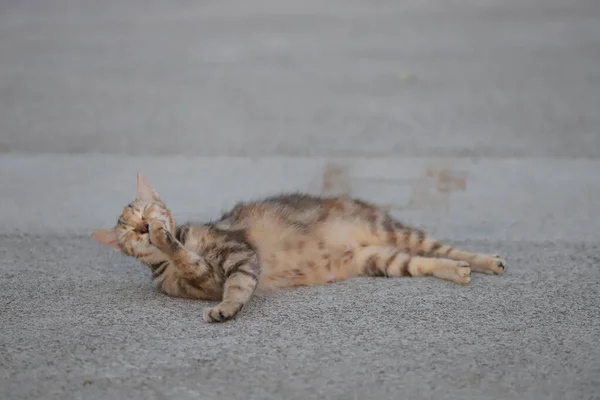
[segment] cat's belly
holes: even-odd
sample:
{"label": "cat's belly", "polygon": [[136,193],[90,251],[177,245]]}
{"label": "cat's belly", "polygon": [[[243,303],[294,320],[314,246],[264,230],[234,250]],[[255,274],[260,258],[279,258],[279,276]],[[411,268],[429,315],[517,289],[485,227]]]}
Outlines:
{"label": "cat's belly", "polygon": [[259,256],[261,271],[257,290],[261,291],[300,286],[310,286],[323,285],[347,279],[355,274],[351,259],[347,257],[343,249],[328,247],[321,241],[317,239],[309,239],[304,237],[284,242],[280,248],[259,248]]}
{"label": "cat's belly", "polygon": [[264,220],[251,226],[248,230],[249,236],[259,255],[261,272],[257,290],[263,290],[299,286],[325,285],[332,282],[344,280],[358,274],[357,268],[347,256],[346,249],[350,246],[357,246],[362,243],[376,243],[381,240],[373,232],[370,226],[360,221],[353,221],[334,218],[310,225],[310,232],[299,232],[297,227],[284,224],[271,220]]}

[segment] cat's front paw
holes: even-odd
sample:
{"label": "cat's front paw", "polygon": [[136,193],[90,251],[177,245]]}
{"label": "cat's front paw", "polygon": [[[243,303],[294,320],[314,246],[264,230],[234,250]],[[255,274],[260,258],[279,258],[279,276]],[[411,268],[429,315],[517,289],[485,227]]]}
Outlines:
{"label": "cat's front paw", "polygon": [[149,227],[150,243],[162,251],[167,251],[171,247],[169,242],[169,235],[170,235],[164,222],[157,220],[155,220],[150,223]]}
{"label": "cat's front paw", "polygon": [[204,320],[209,323],[224,322],[233,318],[237,315],[243,306],[238,304],[232,303],[221,303],[216,306],[212,308],[208,308],[204,309],[203,316]]}

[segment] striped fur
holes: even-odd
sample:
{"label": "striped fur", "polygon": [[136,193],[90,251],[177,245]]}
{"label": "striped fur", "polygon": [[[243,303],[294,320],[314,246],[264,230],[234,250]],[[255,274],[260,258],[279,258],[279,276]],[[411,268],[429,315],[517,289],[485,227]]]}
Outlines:
{"label": "striped fur", "polygon": [[138,176],[138,197],[121,213],[115,228],[93,232],[94,239],[138,260],[150,268],[153,281],[158,290],[172,296],[194,299],[221,301],[218,305],[203,312],[207,322],[220,322],[233,318],[248,302],[254,293],[299,286],[324,285],[358,276],[397,277],[433,276],[460,284],[469,284],[471,271],[501,274],[506,263],[497,255],[488,255],[466,252],[441,243],[420,230],[406,226],[376,205],[357,199],[345,197],[321,197],[302,194],[284,194],[246,203],[239,203],[215,222],[177,226],[165,204],[142,176]]}

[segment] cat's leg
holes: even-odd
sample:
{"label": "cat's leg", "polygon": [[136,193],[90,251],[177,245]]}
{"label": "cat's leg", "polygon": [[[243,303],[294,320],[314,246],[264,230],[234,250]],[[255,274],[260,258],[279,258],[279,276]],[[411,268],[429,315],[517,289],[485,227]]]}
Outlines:
{"label": "cat's leg", "polygon": [[[249,300],[255,289],[258,281],[258,264],[255,252],[246,249],[230,253],[216,271],[210,266],[197,254],[185,248],[166,228],[162,221],[153,221],[150,226],[151,240],[153,244],[169,257],[180,273],[179,277],[194,283],[196,287],[204,285],[216,275],[225,279],[222,300],[216,307],[204,309],[203,318],[208,322],[223,322],[232,318],[238,313]],[[189,297],[189,292],[184,293]]]}
{"label": "cat's leg", "polygon": [[470,276],[471,270],[468,263],[464,261],[457,261],[448,259],[417,256],[412,255],[392,246],[359,246],[348,250],[351,260],[350,262],[360,271],[359,275],[368,276],[407,277],[432,276],[460,284],[468,284],[470,281]]}
{"label": "cat's leg", "polygon": [[255,290],[258,282],[258,276],[259,272],[258,261],[255,254],[239,257],[231,256],[223,265],[224,272],[226,279],[224,286],[223,297],[221,303],[212,308],[208,308],[204,310],[204,319],[208,322],[223,322],[232,318],[241,311],[243,307],[247,304]]}
{"label": "cat's leg", "polygon": [[[425,235],[423,240],[419,239],[423,234],[419,232],[410,234],[412,240],[410,244],[411,253],[425,256],[446,258],[452,260],[468,262],[473,271],[484,273],[502,274],[505,268],[505,260],[496,254],[492,255],[476,253],[454,248],[454,247],[444,244],[434,239],[427,235]],[[417,237],[415,241],[413,235]]]}
{"label": "cat's leg", "polygon": [[[406,226],[392,217],[389,213],[376,205],[354,200],[355,209],[351,213],[351,220],[355,224],[361,225],[366,229],[358,235],[359,239],[353,244],[370,245],[389,245],[394,246],[412,255],[421,256],[447,258],[452,260],[468,262],[473,271],[498,274],[502,273],[505,267],[505,261],[497,255],[480,254],[457,249],[442,243],[434,239],[422,230]],[[343,204],[336,202],[337,208],[343,208]]]}
{"label": "cat's leg", "polygon": [[208,280],[213,272],[210,268],[199,255],[183,247],[183,246],[166,227],[163,221],[156,220],[151,222],[149,229],[151,243],[167,256],[178,270],[180,278],[194,280],[200,282]]}
{"label": "cat's leg", "polygon": [[435,242],[437,244],[433,246],[441,245],[438,249],[433,249],[424,254],[436,257],[444,257],[453,260],[463,261],[468,262],[473,271],[484,273],[492,273],[498,275],[502,274],[505,271],[506,261],[496,254],[491,255],[476,253],[454,248],[454,247]]}
{"label": "cat's leg", "polygon": [[393,220],[387,213],[382,219],[381,226],[382,236],[386,237],[386,242],[395,246],[403,250],[412,255],[446,258],[451,260],[468,262],[472,270],[476,272],[500,274],[505,270],[505,260],[498,255],[492,255],[475,253],[462,250],[444,244],[433,238],[422,230],[404,226],[403,224]]}

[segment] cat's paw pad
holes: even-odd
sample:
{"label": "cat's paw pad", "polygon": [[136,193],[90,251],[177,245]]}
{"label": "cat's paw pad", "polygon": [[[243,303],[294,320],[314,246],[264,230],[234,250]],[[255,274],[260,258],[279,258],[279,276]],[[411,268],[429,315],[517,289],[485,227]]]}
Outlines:
{"label": "cat's paw pad", "polygon": [[224,322],[229,320],[233,318],[241,310],[242,306],[233,304],[224,304],[223,303],[211,308],[205,308],[203,312],[203,317],[205,321],[209,323]]}
{"label": "cat's paw pad", "polygon": [[456,276],[455,282],[461,284],[468,284],[470,281],[471,271],[470,264],[467,262],[463,261],[459,261],[457,262],[456,273],[457,278]]}

